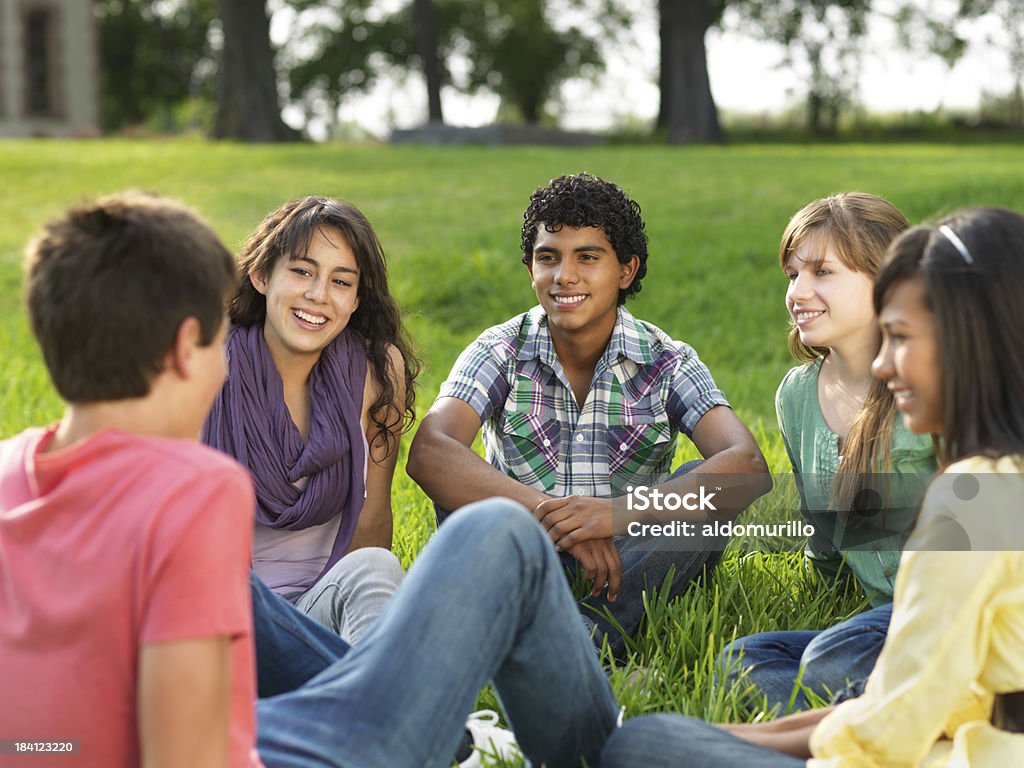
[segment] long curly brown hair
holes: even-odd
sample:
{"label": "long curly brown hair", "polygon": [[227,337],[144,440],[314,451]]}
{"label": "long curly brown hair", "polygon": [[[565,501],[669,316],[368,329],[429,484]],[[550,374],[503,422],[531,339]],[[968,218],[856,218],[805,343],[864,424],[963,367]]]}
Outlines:
{"label": "long curly brown hair", "polygon": [[[402,325],[400,309],[389,291],[386,259],[380,242],[370,222],[355,206],[326,197],[310,196],[287,202],[268,215],[245,243],[239,255],[240,281],[228,309],[231,322],[243,326],[262,324],[266,316],[266,298],[254,288],[249,276],[253,271],[269,275],[280,258],[300,258],[308,249],[313,236],[320,228],[341,232],[354,252],[360,272],[358,292],[359,304],[347,326],[359,334],[366,344],[368,364],[380,387],[378,396],[369,409],[370,420],[379,430],[376,440],[390,453],[395,442],[414,420],[415,383],[421,364]],[[394,405],[396,393],[395,381],[404,377],[406,398],[399,408]],[[397,371],[389,351],[391,347],[397,349],[404,364],[403,371]]]}

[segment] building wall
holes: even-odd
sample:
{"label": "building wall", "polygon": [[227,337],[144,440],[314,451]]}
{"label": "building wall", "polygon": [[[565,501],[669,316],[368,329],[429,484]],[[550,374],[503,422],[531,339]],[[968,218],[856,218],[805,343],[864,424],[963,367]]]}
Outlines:
{"label": "building wall", "polygon": [[[89,136],[99,134],[99,71],[97,29],[91,0],[0,0],[0,136]],[[34,65],[29,62],[30,50],[37,52]]]}

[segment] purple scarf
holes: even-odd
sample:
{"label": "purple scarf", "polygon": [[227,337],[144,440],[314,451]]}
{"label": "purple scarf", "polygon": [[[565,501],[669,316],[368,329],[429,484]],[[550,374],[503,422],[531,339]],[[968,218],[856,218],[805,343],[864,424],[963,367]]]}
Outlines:
{"label": "purple scarf", "polygon": [[[282,380],[267,348],[262,325],[232,327],[227,336],[228,376],[203,426],[201,441],[228,454],[250,470],[258,503],[254,519],[261,524],[275,529],[298,530],[326,523],[340,513],[341,523],[323,575],[347,552],[364,502],[365,447],[360,419],[367,364],[365,347],[356,333],[346,328],[325,350],[309,375],[311,418],[308,439],[305,444],[285,405]],[[304,476],[309,480],[301,491],[293,484]]]}

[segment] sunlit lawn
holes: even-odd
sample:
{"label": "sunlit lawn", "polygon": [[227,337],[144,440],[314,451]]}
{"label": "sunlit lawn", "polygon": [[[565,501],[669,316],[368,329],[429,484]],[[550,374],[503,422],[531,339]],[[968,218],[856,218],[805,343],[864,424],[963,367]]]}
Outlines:
{"label": "sunlit lawn", "polygon": [[[49,386],[23,320],[19,296],[19,264],[22,245],[42,221],[75,201],[129,187],[149,189],[181,198],[200,209],[233,249],[265,214],[287,198],[316,192],[355,202],[376,225],[389,257],[393,287],[426,366],[420,381],[418,407],[422,415],[459,351],[481,330],[529,307],[534,301],[519,250],[519,226],[531,190],[557,174],[587,170],[621,184],[642,205],[650,237],[649,275],[632,311],[695,346],[735,408],[757,436],[774,472],[789,471],[774,418],[772,396],[790,362],[785,347],[784,279],[777,265],[777,240],[790,215],[809,200],[837,191],[857,189],[884,195],[915,221],[970,204],[999,204],[1024,210],[1024,148],[1012,146],[746,146],[688,149],[614,147],[582,150],[347,146],[253,147],[192,141],[0,142],[0,164],[4,185],[0,214],[0,335],[4,381],[0,396],[0,434],[8,435],[30,424],[55,419],[61,406]],[[653,709],[672,709],[714,719],[746,716],[736,693],[710,685],[711,661],[725,639],[761,629],[822,627],[861,607],[859,594],[836,596],[804,569],[800,555],[732,554],[721,563],[711,587],[670,604],[655,603],[633,661],[660,673],[627,690],[622,671],[612,675],[630,714]],[[434,529],[429,503],[399,466],[395,487],[396,551],[409,564]],[[691,448],[683,447],[679,458],[695,456]]]}

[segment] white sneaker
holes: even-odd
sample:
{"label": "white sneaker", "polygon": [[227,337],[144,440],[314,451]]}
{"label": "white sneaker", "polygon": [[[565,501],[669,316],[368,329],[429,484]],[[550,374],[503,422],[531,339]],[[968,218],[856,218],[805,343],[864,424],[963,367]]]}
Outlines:
{"label": "white sneaker", "polygon": [[466,728],[473,738],[473,751],[471,755],[458,764],[459,768],[483,768],[483,757],[498,758],[505,760],[522,759],[522,754],[512,732],[498,725],[499,715],[492,710],[481,710],[470,715],[466,722]]}

